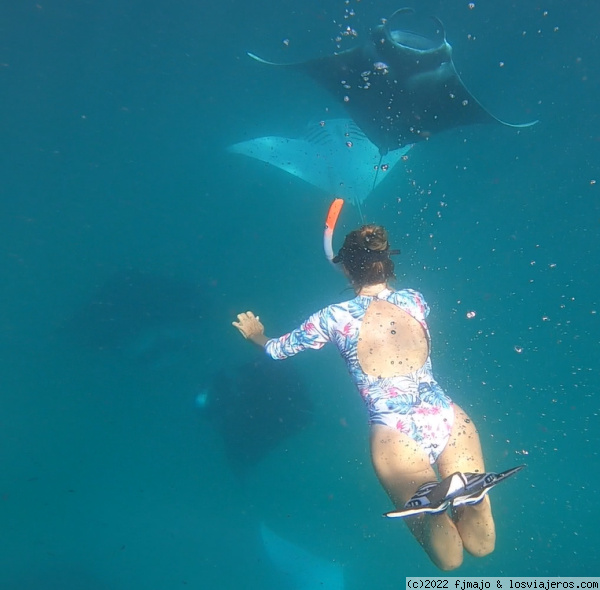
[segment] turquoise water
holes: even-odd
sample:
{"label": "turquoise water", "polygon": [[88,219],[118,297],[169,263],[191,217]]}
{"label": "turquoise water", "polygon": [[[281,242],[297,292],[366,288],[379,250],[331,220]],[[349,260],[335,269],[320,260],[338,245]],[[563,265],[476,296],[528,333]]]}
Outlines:
{"label": "turquoise water", "polygon": [[[63,2],[1,5],[0,75],[3,151],[0,196],[1,353],[0,411],[0,587],[4,590],[163,590],[179,588],[293,588],[272,565],[260,541],[260,522],[322,559],[343,565],[347,589],[403,587],[405,576],[438,573],[401,523],[380,518],[391,506],[370,468],[364,408],[334,350],[309,353],[290,362],[303,374],[314,405],[313,424],[275,449],[241,481],[228,465],[220,437],[202,418],[194,400],[218,370],[235,370],[255,354],[229,324],[238,311],[256,310],[272,335],[287,332],[312,312],[346,295],[344,279],[332,271],[322,255],[321,231],[330,196],[282,172],[225,152],[226,145],[263,134],[300,134],[306,124],[343,111],[309,80],[263,67],[245,57],[247,49],[274,60],[300,60],[331,50],[348,6],[359,34],[399,6],[359,2],[104,2]],[[540,118],[538,126],[520,133],[496,126],[452,131],[419,145],[364,204],[366,218],[386,225],[402,255],[397,261],[398,285],[420,289],[430,303],[434,369],[441,384],[478,424],[488,467],[497,471],[525,462],[529,468],[491,493],[499,536],[495,554],[480,560],[467,557],[460,575],[597,576],[600,559],[596,490],[598,482],[599,376],[598,226],[600,219],[600,141],[597,3],[501,2],[419,3],[444,21],[459,70],[473,93],[498,116],[514,122]],[[77,341],[73,321],[109,279],[125,271],[136,271],[197,288],[202,326],[177,325],[154,356],[144,356],[154,337],[105,346]],[[360,223],[356,211],[348,204],[339,225],[339,235]],[[167,315],[176,305],[165,295],[161,308]]]}

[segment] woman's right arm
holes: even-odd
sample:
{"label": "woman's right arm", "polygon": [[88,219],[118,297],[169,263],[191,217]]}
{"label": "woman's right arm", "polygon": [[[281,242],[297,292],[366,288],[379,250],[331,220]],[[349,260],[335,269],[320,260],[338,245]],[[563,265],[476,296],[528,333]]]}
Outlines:
{"label": "woman's right arm", "polygon": [[245,338],[264,348],[268,355],[277,360],[282,360],[308,349],[321,349],[330,339],[328,325],[328,319],[330,315],[330,308],[326,308],[314,314],[293,331],[278,338],[269,338],[264,335],[264,327],[258,318],[251,311],[237,315],[238,321],[232,323]]}
{"label": "woman's right arm", "polygon": [[328,326],[329,308],[325,308],[309,317],[301,326],[293,331],[278,338],[269,339],[265,345],[265,350],[269,356],[279,361],[309,349],[320,349],[330,340],[330,336]]}
{"label": "woman's right arm", "polygon": [[259,346],[264,347],[269,340],[264,334],[264,326],[260,321],[259,316],[255,316],[250,310],[249,312],[238,314],[237,318],[238,322],[231,322],[245,338],[251,341]]}

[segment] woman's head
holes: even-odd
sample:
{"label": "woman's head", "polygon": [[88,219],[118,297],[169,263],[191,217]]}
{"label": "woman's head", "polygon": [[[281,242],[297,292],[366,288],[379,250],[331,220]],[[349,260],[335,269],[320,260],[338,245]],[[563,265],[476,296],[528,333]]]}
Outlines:
{"label": "woman's head", "polygon": [[394,271],[394,264],[390,258],[391,254],[398,254],[399,250],[390,250],[389,247],[387,231],[381,226],[370,224],[362,227],[349,233],[346,237],[344,243],[337,256],[333,259],[333,263],[342,263],[355,289],[359,289],[367,285],[372,285],[386,282],[390,279],[395,278]]}

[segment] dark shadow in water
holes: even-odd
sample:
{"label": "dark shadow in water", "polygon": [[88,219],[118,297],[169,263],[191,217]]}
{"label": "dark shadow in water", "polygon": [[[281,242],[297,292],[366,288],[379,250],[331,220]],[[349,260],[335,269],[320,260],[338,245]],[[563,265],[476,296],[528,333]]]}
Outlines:
{"label": "dark shadow in water", "polygon": [[133,270],[118,272],[97,289],[89,302],[84,305],[64,325],[65,332],[71,341],[94,351],[113,353],[143,368],[158,369],[176,364],[181,357],[193,350],[202,342],[209,314],[207,298],[202,288],[191,282],[139,271]]}
{"label": "dark shadow in water", "polygon": [[292,361],[281,362],[259,356],[255,361],[243,365],[234,370],[222,371],[215,375],[208,387],[198,400],[204,416],[221,435],[229,463],[238,475],[243,475],[276,447],[311,424],[313,420],[313,404],[307,393],[303,382]]}

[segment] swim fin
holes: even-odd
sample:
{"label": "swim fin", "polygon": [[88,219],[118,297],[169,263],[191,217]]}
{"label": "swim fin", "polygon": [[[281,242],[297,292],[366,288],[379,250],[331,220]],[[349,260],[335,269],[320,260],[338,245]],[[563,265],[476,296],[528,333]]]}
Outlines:
{"label": "swim fin", "polygon": [[430,514],[438,514],[444,512],[450,505],[453,498],[459,495],[465,496],[467,481],[461,472],[457,472],[452,474],[440,482],[428,482],[420,486],[416,492],[405,505],[401,510],[393,511],[383,514],[389,518],[402,518],[425,513]]}
{"label": "swim fin", "polygon": [[487,473],[465,473],[464,475],[467,481],[466,490],[466,494],[455,497],[452,501],[453,507],[458,507],[464,505],[471,505],[479,503],[492,488],[509,477],[523,469],[526,465],[521,465],[514,468],[498,473],[491,472]]}
{"label": "swim fin", "polygon": [[481,501],[491,488],[520,471],[526,465],[522,465],[499,473],[492,472],[484,473],[465,473],[457,472],[449,476],[440,482],[430,482],[423,484],[405,505],[402,509],[385,513],[384,516],[390,518],[404,518],[421,514],[439,514],[443,512],[450,506],[456,507],[475,504]]}

